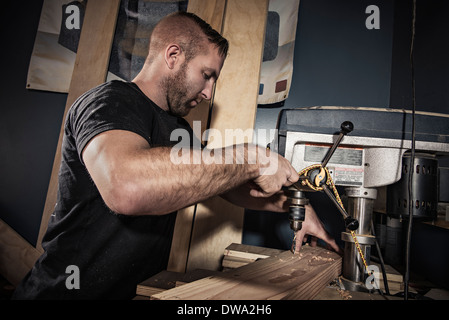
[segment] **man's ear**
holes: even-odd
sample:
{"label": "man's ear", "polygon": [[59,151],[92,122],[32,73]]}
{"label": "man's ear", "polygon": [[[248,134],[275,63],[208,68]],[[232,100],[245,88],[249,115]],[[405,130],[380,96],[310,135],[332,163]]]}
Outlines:
{"label": "man's ear", "polygon": [[165,51],[165,61],[169,69],[174,69],[177,64],[183,59],[183,52],[181,48],[178,44],[171,44],[169,45],[168,45]]}

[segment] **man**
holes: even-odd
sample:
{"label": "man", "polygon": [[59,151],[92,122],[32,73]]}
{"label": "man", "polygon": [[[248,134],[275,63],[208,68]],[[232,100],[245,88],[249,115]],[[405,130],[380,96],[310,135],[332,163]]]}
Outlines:
{"label": "man", "polygon": [[[211,98],[213,85],[218,78],[228,50],[228,42],[197,16],[187,13],[175,13],[163,19],[155,28],[151,36],[149,54],[141,71],[132,82],[113,81],[92,89],[77,100],[70,110],[66,120],[59,180],[58,201],[43,241],[44,253],[15,292],[15,299],[128,299],[133,297],[138,283],[166,268],[177,210],[217,195],[235,203],[249,208],[283,212],[287,207],[286,198],[281,191],[281,187],[290,185],[299,179],[298,174],[285,158],[255,146],[245,145],[212,151],[219,156],[231,152],[231,158],[243,160],[225,164],[198,162],[175,164],[171,157],[172,146],[177,142],[169,140],[174,129],[185,129],[193,139],[193,132],[183,117],[202,100]],[[304,231],[320,237],[336,246],[329,237],[309,206],[309,218],[304,224]],[[201,159],[202,149],[188,148],[191,159]]]}

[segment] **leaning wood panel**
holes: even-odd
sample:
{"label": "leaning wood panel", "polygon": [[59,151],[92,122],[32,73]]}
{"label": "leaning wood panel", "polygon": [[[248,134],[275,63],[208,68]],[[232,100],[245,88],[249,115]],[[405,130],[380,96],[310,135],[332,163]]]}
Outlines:
{"label": "leaning wood panel", "polygon": [[47,229],[48,222],[56,204],[58,183],[58,175],[61,158],[61,148],[64,129],[64,123],[67,112],[72,104],[81,94],[105,81],[108,69],[110,53],[114,35],[120,0],[89,0],[87,5],[73,72],[65,109],[51,175],[37,243],[36,248],[42,252],[42,239]]}
{"label": "leaning wood panel", "polygon": [[17,233],[10,226],[0,219],[0,274],[12,284],[12,285],[17,286],[23,278],[33,266],[35,262],[40,256],[40,252]]}
{"label": "leaning wood panel", "polygon": [[[268,10],[268,0],[227,0],[226,6],[225,19],[223,23],[223,34],[230,42],[229,54],[217,82],[211,118],[211,124],[210,128],[221,134],[222,139],[216,139],[208,142],[208,147],[215,148],[244,141],[225,141],[225,134],[227,129],[252,130],[254,127],[263,50],[267,14]],[[244,209],[228,203],[220,197],[216,197],[202,203],[198,204],[193,229],[187,270],[202,268],[216,270],[221,267],[221,258],[224,250],[231,242],[241,243]],[[251,142],[252,135],[247,141]]]}
{"label": "leaning wood panel", "polygon": [[[224,12],[226,4],[226,0],[189,0],[187,11],[194,13],[207,22],[216,30],[221,33],[223,21]],[[201,124],[201,135],[197,138],[202,139],[202,135],[207,128],[211,105],[210,101],[203,100],[202,102],[193,109],[190,112],[185,118],[190,124],[192,127],[194,121],[199,121]]]}
{"label": "leaning wood panel", "polygon": [[[186,270],[192,232],[192,228],[194,221],[196,206],[191,206],[178,211],[177,215],[169,260],[167,270],[177,272],[185,272]],[[216,30],[221,31],[222,27],[225,6],[227,0],[190,0],[188,4],[188,11],[196,14],[210,24]],[[190,112],[186,119],[193,128],[193,121],[199,121],[201,125],[201,132],[198,138],[201,139],[203,133],[206,129],[210,111],[210,102],[203,100],[199,105]]]}
{"label": "leaning wood panel", "polygon": [[212,148],[224,146],[230,142],[225,141],[225,130],[234,129],[254,129],[260,80],[260,71],[262,62],[268,4],[268,0],[228,0],[223,28],[223,34],[230,42],[229,54],[222,71],[218,82],[214,99],[214,108],[212,113],[211,126],[222,134],[222,140],[214,139],[208,146]]}
{"label": "leaning wood panel", "polygon": [[342,258],[337,253],[318,247],[303,246],[299,254],[293,254],[289,251],[283,252],[276,256],[270,257],[218,275],[209,277],[172,289],[154,295],[150,298],[157,300],[270,300],[288,299],[307,300],[312,299],[332,281],[341,274]]}

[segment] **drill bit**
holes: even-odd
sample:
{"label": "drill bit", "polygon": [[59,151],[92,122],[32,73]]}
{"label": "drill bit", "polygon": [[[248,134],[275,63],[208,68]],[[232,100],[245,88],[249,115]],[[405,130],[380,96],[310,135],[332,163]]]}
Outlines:
{"label": "drill bit", "polygon": [[296,232],[295,230],[293,239],[292,241],[291,250],[293,254],[296,254],[297,252],[296,248],[297,248],[296,244],[297,238],[297,230]]}

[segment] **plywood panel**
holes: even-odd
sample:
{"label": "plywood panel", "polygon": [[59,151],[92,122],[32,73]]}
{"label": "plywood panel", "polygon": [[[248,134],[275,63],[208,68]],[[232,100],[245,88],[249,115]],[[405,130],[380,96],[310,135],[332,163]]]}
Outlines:
{"label": "plywood panel", "polygon": [[[208,147],[215,148],[226,146],[225,135],[227,129],[253,130],[254,126],[259,86],[260,70],[263,54],[263,48],[267,14],[268,10],[268,0],[227,0],[226,6],[225,19],[223,23],[223,36],[229,40],[230,44],[229,54],[216,85],[216,89],[211,117],[211,128],[221,133],[222,139],[216,139],[208,142]],[[221,198],[216,197],[198,205],[194,222],[190,249],[187,270],[193,270],[197,268],[203,268],[215,270],[221,266],[222,253],[229,243],[241,243],[244,209],[230,204]]]}
{"label": "plywood panel", "polygon": [[223,138],[220,142],[218,138],[209,144],[210,148],[225,146],[225,130],[234,129],[253,129],[257,107],[257,99],[259,90],[260,70],[262,61],[268,4],[268,0],[251,0],[245,1],[227,0],[226,15],[223,27],[223,34],[230,42],[229,55],[222,71],[218,82],[214,99],[214,108],[211,121],[211,127],[220,131]]}
{"label": "plywood panel", "polygon": [[19,283],[32,267],[40,255],[41,253],[18,234],[2,220],[0,220],[0,274],[14,286],[18,285]]}
{"label": "plywood panel", "polygon": [[[197,206],[195,205],[178,211],[174,232],[169,260],[167,270],[178,272],[185,272],[186,270],[189,251],[193,224]],[[194,13],[210,24],[216,31],[221,31],[222,26],[226,0],[190,0],[188,4],[188,11]],[[185,118],[193,128],[193,121],[199,121],[201,128],[201,135],[197,138],[201,139],[203,133],[208,127],[208,119],[210,114],[210,110],[212,106],[212,102],[204,100],[194,109]]]}
{"label": "plywood panel", "polygon": [[[207,22],[217,31],[221,32],[222,28],[224,12],[226,4],[226,0],[189,0],[188,5],[188,12],[194,13]],[[201,136],[208,127],[208,120],[210,112],[212,105],[212,101],[207,101],[203,100],[199,105],[192,110],[185,118],[190,124],[193,128],[193,121],[201,121]]]}

